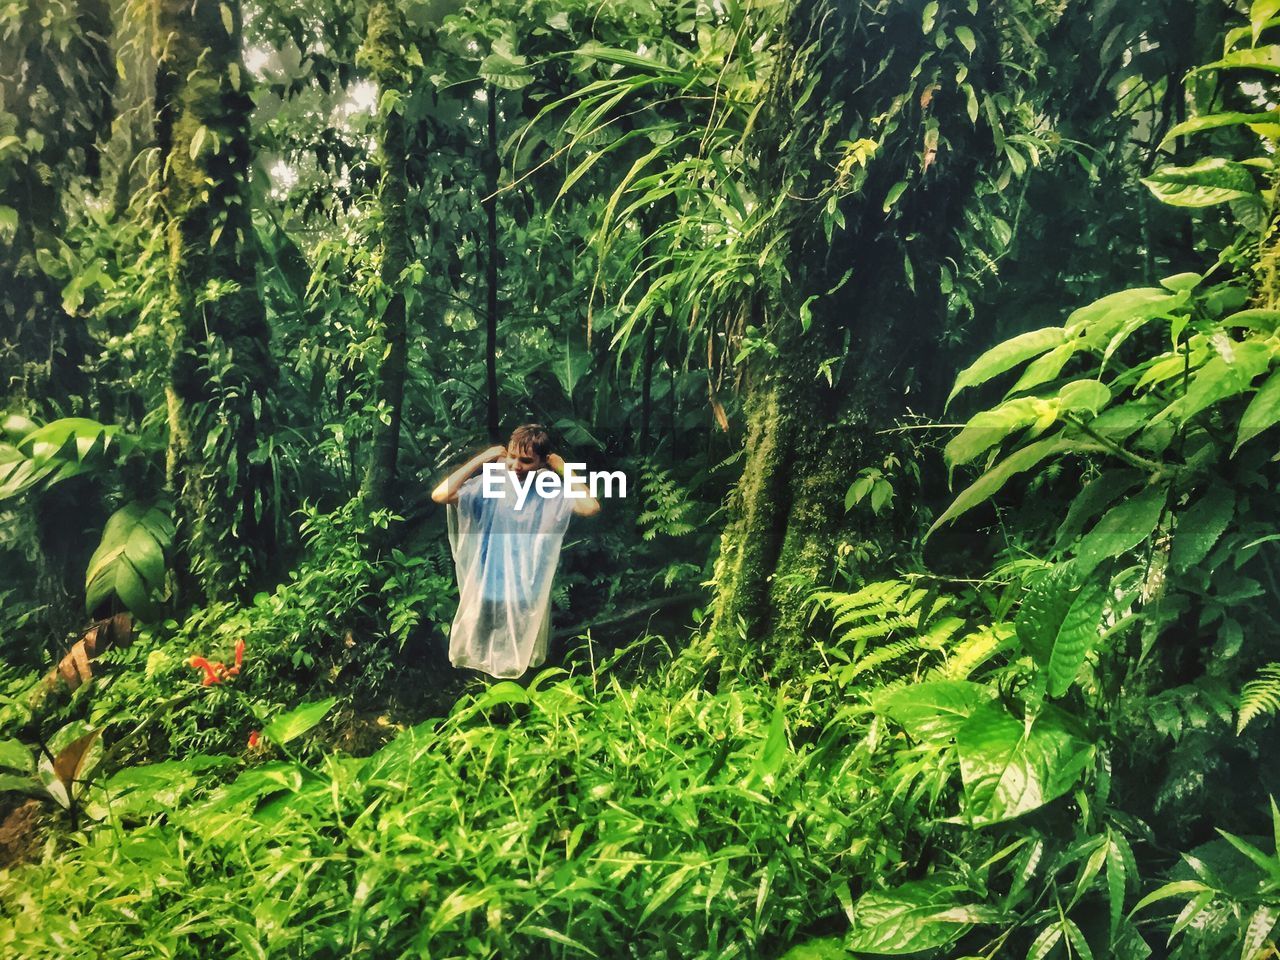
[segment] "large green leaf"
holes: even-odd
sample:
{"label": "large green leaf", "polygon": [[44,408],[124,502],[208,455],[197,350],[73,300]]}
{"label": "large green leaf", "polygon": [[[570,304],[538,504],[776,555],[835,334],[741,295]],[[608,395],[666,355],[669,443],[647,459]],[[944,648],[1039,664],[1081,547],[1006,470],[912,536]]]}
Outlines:
{"label": "large green leaf", "polygon": [[1029,725],[995,702],[980,706],[958,732],[956,738],[965,796],[964,817],[972,826],[983,826],[1005,821],[1037,809],[1071,789],[1092,757],[1095,748],[1070,731],[1064,714],[1046,705]]}
{"label": "large green leaf", "polygon": [[1078,584],[1073,563],[1064,563],[1054,567],[1033,584],[1022,601],[1015,623],[1015,631],[1023,647],[1042,667],[1048,665],[1060,628],[1071,605]]}
{"label": "large green leaf", "polygon": [[1198,70],[1221,69],[1253,69],[1271,73],[1280,73],[1280,47],[1275,44],[1232,51],[1219,60],[1202,66]]}
{"label": "large green leaf", "polygon": [[176,813],[174,819],[189,824],[191,828],[199,829],[209,813],[230,811],[242,804],[251,803],[256,808],[259,803],[282,792],[296,793],[302,789],[307,780],[308,773],[294,763],[281,761],[263,764],[244,771],[233,781],[212,791],[209,796],[196,806],[186,808]]}
{"label": "large green leaf", "polygon": [[779,960],[854,960],[853,956],[844,947],[844,937],[825,937],[809,940],[790,948]]}
{"label": "large green leaf", "polygon": [[1250,340],[1240,343],[1222,342],[1219,351],[1193,373],[1186,394],[1168,408],[1169,413],[1184,421],[1213,405],[1248,390],[1254,379],[1269,368],[1272,358],[1271,348],[1264,342]]}
{"label": "large green leaf", "polygon": [[1258,191],[1254,178],[1246,166],[1223,158],[1211,157],[1186,167],[1165,166],[1155,171],[1152,175],[1141,180],[1159,200],[1174,206],[1189,207],[1203,207],[1257,195]]}
{"label": "large green leaf", "polygon": [[1261,33],[1271,19],[1280,13],[1280,0],[1252,0],[1249,14],[1251,43],[1256,45]]}
{"label": "large green leaf", "polygon": [[1011,434],[1036,422],[1047,406],[1047,402],[1037,397],[1023,397],[1008,401],[992,409],[979,412],[968,421],[962,431],[949,441],[944,449],[944,459],[951,468],[968,463],[998,444]]}
{"label": "large green leaf", "polygon": [[1074,338],[1055,347],[1037,358],[1027,365],[1022,374],[1006,395],[1011,396],[1025,392],[1057,378],[1068,360],[1078,352],[1084,344],[1079,338]]}
{"label": "large green leaf", "polygon": [[38,427],[26,417],[10,416],[5,419],[4,431],[12,443],[0,443],[0,499],[15,497],[42,483],[52,484],[92,468],[113,445],[117,443],[126,450],[131,440],[120,433],[119,428],[83,418],[63,418]]}
{"label": "large green leaf", "polygon": [[167,505],[133,502],[117,510],[108,520],[100,543],[90,560],[86,574],[86,610],[91,612],[110,595],[115,594],[128,609],[140,618],[151,619],[157,614],[154,598],[163,590],[166,570],[166,554],[172,544],[174,528],[167,511]]}
{"label": "large green leaf", "polygon": [[34,764],[32,750],[16,739],[7,739],[0,742],[0,768],[8,770],[17,770],[28,774],[33,770]]}
{"label": "large green leaf", "polygon": [[1123,329],[1137,326],[1174,309],[1185,300],[1185,295],[1159,287],[1139,287],[1119,291],[1105,296],[1072,312],[1065,323],[1066,336],[1072,340],[1078,338],[1093,349],[1100,349],[1106,345]]}
{"label": "large green leaf", "polygon": [[1169,130],[1162,142],[1166,144],[1177,137],[1228,126],[1245,125],[1256,123],[1273,123],[1280,119],[1280,114],[1274,111],[1259,113],[1222,112],[1196,117],[1178,124]]}
{"label": "large green leaf", "polygon": [[129,817],[144,818],[158,812],[171,811],[211,780],[213,771],[237,763],[232,756],[210,756],[195,754],[176,760],[126,767],[95,787],[85,805],[85,812],[96,819]]}
{"label": "large green leaf", "polygon": [[1064,342],[1065,334],[1061,327],[1051,327],[1028,332],[1001,343],[984,353],[972,364],[958,375],[947,402],[963,389],[979,385],[1027,360],[1040,354]]}
{"label": "large green leaf", "polygon": [[534,77],[529,68],[525,57],[494,51],[481,62],[478,72],[480,77],[497,88],[508,90],[519,90],[533,82]]}
{"label": "large green leaf", "polygon": [[883,955],[900,955],[938,949],[958,939],[974,924],[991,922],[1000,916],[995,910],[959,900],[964,887],[935,878],[906,882],[891,890],[866,892],[854,905],[852,927],[846,941],[847,948],[856,952]]}
{"label": "large green leaf", "polygon": [[1102,616],[1107,594],[1107,582],[1091,578],[1077,590],[1068,607],[1050,652],[1048,667],[1048,693],[1055,697],[1062,696],[1072,685],[1086,657],[1098,641]]}
{"label": "large green leaf", "polygon": [[926,536],[931,535],[938,527],[952,520],[993,496],[1014,476],[1034,467],[1047,458],[1069,452],[1097,451],[1103,449],[1097,445],[1057,436],[1034,442],[1014,452],[988,470],[974,483],[959,494],[948,508],[932,525]]}
{"label": "large green leaf", "polygon": [[1062,410],[1074,412],[1087,412],[1094,416],[1109,403],[1112,395],[1110,389],[1097,379],[1074,380],[1059,389],[1058,398]]}
{"label": "large green leaf", "polygon": [[1178,517],[1170,557],[1170,565],[1174,571],[1183,572],[1189,570],[1203,560],[1226,529],[1235,511],[1234,497],[1229,488],[1213,486]]}
{"label": "large green leaf", "polygon": [[1240,420],[1236,441],[1232,453],[1233,457],[1242,445],[1280,421],[1280,371],[1272,373],[1254,395]]}
{"label": "large green leaf", "polygon": [[1104,560],[1118,555],[1144,541],[1155,529],[1166,501],[1167,492],[1163,486],[1154,485],[1148,487],[1136,496],[1110,509],[1082,540],[1076,550],[1077,573],[1080,578],[1085,578]]}
{"label": "large green leaf", "polygon": [[277,744],[285,744],[305,734],[321,722],[337,702],[334,696],[321,701],[305,704],[273,720],[262,732],[265,738]]}
{"label": "large green leaf", "polygon": [[875,711],[899,723],[914,738],[921,741],[944,742],[952,738],[979,705],[995,698],[995,690],[984,685],[962,680],[935,680],[899,687],[878,696],[875,701]]}

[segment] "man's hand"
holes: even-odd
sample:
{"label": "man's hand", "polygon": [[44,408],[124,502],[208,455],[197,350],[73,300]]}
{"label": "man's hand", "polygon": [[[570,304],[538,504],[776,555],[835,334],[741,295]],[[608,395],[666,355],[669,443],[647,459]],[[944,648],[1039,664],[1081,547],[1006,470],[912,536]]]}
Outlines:
{"label": "man's hand", "polygon": [[[574,514],[580,516],[593,516],[601,510],[599,501],[590,496],[585,484],[578,483],[571,488],[576,492],[580,492],[582,496],[571,498]],[[553,453],[548,455],[547,460],[548,467],[553,470],[563,479],[564,475],[565,462],[560,455]]]}
{"label": "man's hand", "polygon": [[442,504],[457,503],[460,487],[486,463],[505,460],[507,453],[505,445],[494,445],[475,456],[451,474],[432,491],[432,501]]}

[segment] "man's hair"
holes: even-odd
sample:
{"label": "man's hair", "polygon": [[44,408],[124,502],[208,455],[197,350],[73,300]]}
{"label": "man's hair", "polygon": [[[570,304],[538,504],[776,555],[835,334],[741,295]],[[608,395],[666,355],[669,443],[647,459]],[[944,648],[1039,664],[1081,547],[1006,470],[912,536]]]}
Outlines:
{"label": "man's hair", "polygon": [[521,425],[512,432],[507,448],[513,450],[528,449],[541,458],[545,459],[553,450],[552,440],[549,432],[543,425],[534,423]]}

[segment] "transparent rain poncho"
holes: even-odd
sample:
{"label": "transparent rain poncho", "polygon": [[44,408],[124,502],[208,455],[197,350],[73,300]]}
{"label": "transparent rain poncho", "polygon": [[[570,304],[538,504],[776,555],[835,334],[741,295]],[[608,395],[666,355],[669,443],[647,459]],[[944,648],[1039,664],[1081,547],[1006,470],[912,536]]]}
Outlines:
{"label": "transparent rain poncho", "polygon": [[563,539],[572,512],[573,500],[560,496],[540,497],[532,483],[519,510],[514,475],[503,470],[502,498],[483,498],[481,476],[472,477],[461,486],[456,504],[447,504],[448,533],[459,587],[459,604],[449,635],[449,658],[455,666],[477,669],[498,678],[517,678],[545,660],[550,626],[550,594]]}

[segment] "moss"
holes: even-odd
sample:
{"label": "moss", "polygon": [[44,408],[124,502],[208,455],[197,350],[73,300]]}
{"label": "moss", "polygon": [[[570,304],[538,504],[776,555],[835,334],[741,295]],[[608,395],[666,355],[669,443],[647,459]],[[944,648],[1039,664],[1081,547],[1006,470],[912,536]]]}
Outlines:
{"label": "moss", "polygon": [[[382,317],[381,332],[385,346],[377,375],[376,395],[380,405],[391,413],[387,421],[375,419],[369,464],[362,486],[362,495],[371,510],[387,505],[396,471],[407,362],[407,307],[401,278],[412,256],[408,201],[409,190],[407,164],[409,137],[404,114],[393,111],[383,114],[379,134],[379,161],[381,168],[378,197],[382,220],[381,281],[392,294]],[[370,9],[365,43],[360,58],[372,68],[383,92],[393,88],[406,95],[404,72],[405,25],[395,6],[381,1]]]}
{"label": "moss", "polygon": [[740,618],[749,636],[756,635],[767,622],[769,583],[785,526],[787,489],[785,468],[790,447],[789,422],[780,403],[781,388],[777,380],[767,381],[749,395],[747,402],[747,461],[730,503],[731,521],[723,534],[715,574],[718,590],[711,632],[722,642],[736,638]]}
{"label": "moss", "polygon": [[[270,463],[253,463],[258,438],[271,430],[269,396],[277,374],[269,349],[270,332],[256,292],[256,250],[247,177],[252,168],[248,75],[240,62],[241,22],[238,3],[208,4],[152,0],[156,58],[156,136],[161,162],[161,203],[165,224],[170,281],[166,320],[170,359],[166,399],[170,435],[167,462],[168,482],[175,500],[175,520],[185,555],[178,564],[178,582],[185,599],[243,596],[254,588],[271,554],[277,528]],[[222,17],[230,11],[230,30]]]}

